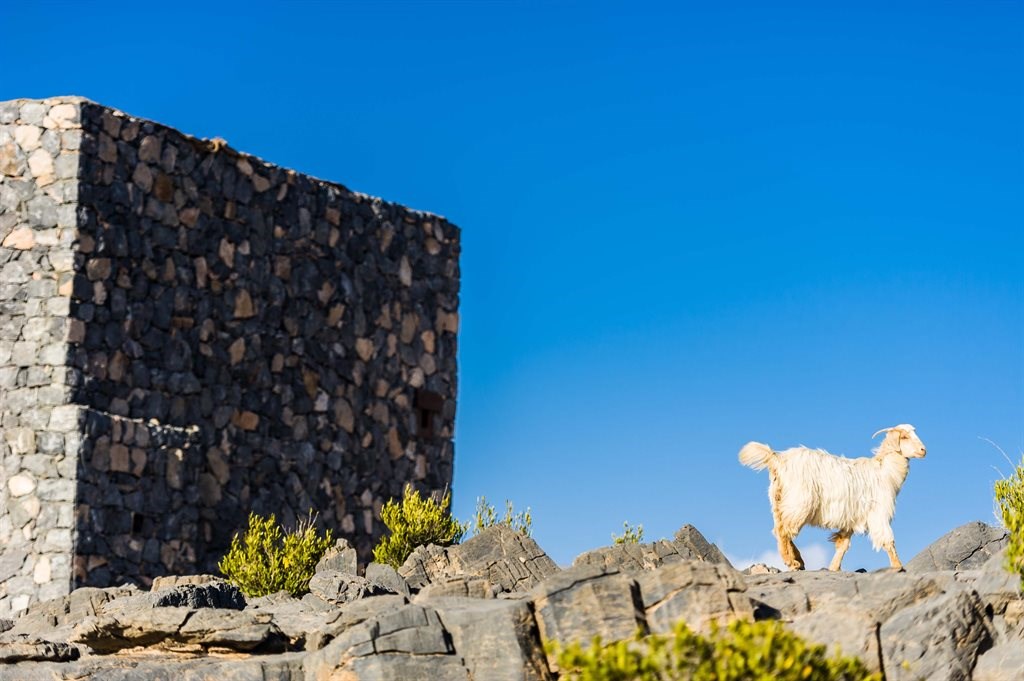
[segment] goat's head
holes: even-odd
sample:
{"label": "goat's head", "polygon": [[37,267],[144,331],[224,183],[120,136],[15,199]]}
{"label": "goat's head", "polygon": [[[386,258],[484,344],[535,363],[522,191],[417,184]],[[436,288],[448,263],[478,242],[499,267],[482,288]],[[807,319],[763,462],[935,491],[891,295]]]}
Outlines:
{"label": "goat's head", "polygon": [[923,458],[926,454],[926,447],[916,434],[914,426],[907,424],[903,424],[877,431],[872,437],[876,437],[882,433],[886,433],[886,437],[882,444],[888,444],[890,448],[907,458]]}

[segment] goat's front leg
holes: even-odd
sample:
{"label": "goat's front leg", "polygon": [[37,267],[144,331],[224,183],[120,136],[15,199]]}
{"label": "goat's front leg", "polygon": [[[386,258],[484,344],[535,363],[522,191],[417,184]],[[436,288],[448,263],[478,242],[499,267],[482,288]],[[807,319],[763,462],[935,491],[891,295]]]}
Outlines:
{"label": "goat's front leg", "polygon": [[840,571],[842,560],[850,545],[851,541],[851,533],[837,533],[833,534],[832,541],[835,543],[836,551],[829,567],[829,571]]}
{"label": "goat's front leg", "polygon": [[896,552],[895,544],[894,540],[891,540],[885,544],[884,547],[890,559],[891,567],[896,570],[903,570],[903,566]]}

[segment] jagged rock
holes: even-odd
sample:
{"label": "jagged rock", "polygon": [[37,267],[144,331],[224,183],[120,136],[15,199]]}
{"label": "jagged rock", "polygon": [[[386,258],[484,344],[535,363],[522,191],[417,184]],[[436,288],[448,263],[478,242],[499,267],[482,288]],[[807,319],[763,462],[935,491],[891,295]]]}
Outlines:
{"label": "jagged rock", "polygon": [[737,619],[752,620],[754,615],[751,599],[745,595],[746,586],[738,572],[726,564],[688,562],[676,563],[637,575],[638,582],[648,628],[654,633],[669,633],[678,621],[685,620],[690,627],[697,630],[704,630],[712,622],[725,623]]}
{"label": "jagged rock", "polygon": [[55,642],[26,635],[18,635],[0,640],[0,664],[8,664],[26,661],[48,661],[61,662],[78,659],[80,653],[76,646],[61,642]]}
{"label": "jagged rock", "polygon": [[593,565],[609,570],[633,573],[654,569],[663,565],[685,561],[700,561],[730,565],[727,559],[715,545],[711,544],[691,525],[686,525],[678,530],[673,541],[661,540],[647,544],[627,543],[599,548],[583,553],[574,560],[573,565]]}
{"label": "jagged rock", "polygon": [[471,575],[484,577],[502,592],[510,593],[527,591],[548,576],[558,571],[558,567],[537,544],[533,539],[504,525],[497,525],[486,529],[466,542],[449,551],[449,560],[454,574]]}
{"label": "jagged rock", "polygon": [[382,585],[370,582],[366,578],[353,574],[330,569],[317,572],[311,579],[309,585],[310,593],[328,603],[335,604],[349,603],[362,598],[386,594],[394,592]]}
{"label": "jagged rock", "polygon": [[686,524],[678,530],[674,536],[673,543],[681,550],[685,548],[697,558],[706,562],[725,564],[731,566],[731,564],[723,553],[719,550],[717,546],[707,541],[705,537],[692,525]]}
{"label": "jagged rock", "polygon": [[155,607],[187,607],[196,609],[205,608],[224,608],[238,610],[245,609],[246,601],[239,588],[222,580],[217,580],[204,583],[183,583],[149,593]]}
{"label": "jagged rock", "polygon": [[665,564],[681,562],[685,560],[694,560],[694,555],[684,549],[682,553],[672,541],[661,540],[644,544],[628,543],[598,548],[579,555],[573,562],[573,566],[594,566],[605,569],[629,573],[637,573],[655,568]]}
{"label": "jagged rock", "polygon": [[992,639],[983,604],[976,593],[960,587],[900,610],[883,624],[878,634],[886,678],[892,681],[927,679],[931,681],[965,681],[971,679],[971,672],[980,651],[990,644]]}
{"label": "jagged rock", "polygon": [[540,640],[539,634],[529,603],[518,600],[486,600],[459,598],[439,598],[430,604],[437,612],[445,629],[450,633],[456,654],[462,656],[472,679],[476,681],[547,681],[552,678]]}
{"label": "jagged rock", "polygon": [[365,572],[365,578],[372,583],[383,587],[392,593],[401,594],[408,597],[410,593],[409,585],[405,580],[394,568],[389,565],[373,562],[367,565]]}
{"label": "jagged rock", "polygon": [[427,585],[414,597],[416,602],[438,598],[455,597],[490,599],[495,597],[495,588],[486,578],[475,576],[456,576],[444,578],[441,580]]}
{"label": "jagged rock", "polygon": [[463,544],[444,548],[435,546],[421,547],[414,551],[398,571],[412,589],[418,590],[430,583],[452,576],[476,576],[485,578],[501,593],[525,592],[559,569],[534,540],[504,525],[496,525],[486,529]]}
{"label": "jagged rock", "polygon": [[412,590],[417,591],[434,581],[448,575],[447,571],[450,567],[448,559],[447,548],[432,544],[416,547],[403,564],[398,570],[399,575],[404,578]]}
{"label": "jagged rock", "polygon": [[977,660],[971,678],[975,681],[1014,681],[1020,677],[1024,668],[1024,641],[1016,640],[997,645],[980,655]]}
{"label": "jagged rock", "polygon": [[1007,544],[1007,530],[975,521],[963,525],[942,536],[923,550],[905,565],[905,569],[909,572],[952,570],[979,568],[995,554]]}
{"label": "jagged rock", "polygon": [[[597,566],[579,566],[557,573],[540,584],[531,593],[539,632],[542,642],[552,641],[589,643],[595,635],[606,641],[611,641],[628,638],[634,635],[638,628],[646,628],[644,606],[636,579],[620,572],[607,572]],[[553,659],[549,658],[549,664],[553,664]]]}
{"label": "jagged rock", "polygon": [[318,562],[314,572],[319,572],[327,570],[333,570],[348,574],[357,575],[358,571],[357,551],[349,543],[346,539],[340,537],[324,554]]}
{"label": "jagged rock", "polygon": [[5,618],[0,618],[0,633],[5,632],[13,628],[14,624],[13,620]]}

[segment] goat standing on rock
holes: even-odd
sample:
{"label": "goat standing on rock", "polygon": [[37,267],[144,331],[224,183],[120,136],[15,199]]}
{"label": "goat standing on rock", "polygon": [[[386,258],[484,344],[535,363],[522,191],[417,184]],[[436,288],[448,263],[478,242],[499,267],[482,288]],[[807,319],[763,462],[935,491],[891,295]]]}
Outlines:
{"label": "goat standing on rock", "polygon": [[911,425],[903,424],[876,432],[874,437],[885,432],[885,438],[872,457],[850,459],[803,446],[776,453],[767,445],[751,441],[740,450],[739,459],[742,464],[757,470],[768,467],[770,479],[769,495],[774,521],[774,532],[783,561],[792,570],[804,570],[804,562],[793,541],[805,524],[835,530],[831,538],[837,550],[828,569],[838,571],[853,534],[868,532],[876,552],[883,547],[888,554],[892,568],[903,569],[897,554],[891,524],[895,509],[895,499],[908,474],[910,458],[924,458],[927,450]]}

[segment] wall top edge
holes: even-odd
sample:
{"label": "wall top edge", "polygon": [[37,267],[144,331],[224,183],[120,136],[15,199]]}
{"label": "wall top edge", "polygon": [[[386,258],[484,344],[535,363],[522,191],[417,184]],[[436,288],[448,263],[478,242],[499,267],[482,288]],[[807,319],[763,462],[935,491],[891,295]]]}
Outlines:
{"label": "wall top edge", "polygon": [[222,153],[237,160],[243,160],[255,167],[271,170],[280,170],[307,178],[308,180],[325,188],[331,188],[345,193],[361,201],[374,202],[378,201],[399,208],[407,213],[425,218],[443,221],[457,231],[462,231],[441,214],[413,208],[369,194],[352,190],[341,183],[316,177],[281,165],[268,162],[257,156],[233,148],[221,138],[200,138],[181,131],[173,127],[153,120],[131,115],[113,107],[107,106],[85,97],[74,95],[64,95],[45,98],[18,98],[10,100],[0,100],[0,107],[13,104],[18,105],[34,102],[50,106],[61,104],[73,104],[98,108],[108,112],[112,115],[152,125],[157,129],[177,135],[195,146],[211,148],[216,144],[216,153]]}
{"label": "wall top edge", "polygon": [[97,103],[85,97],[74,95],[60,95],[46,98],[17,98],[9,100],[0,100],[0,105],[9,104],[20,104],[34,102],[51,105],[62,103],[86,103],[95,104]]}

